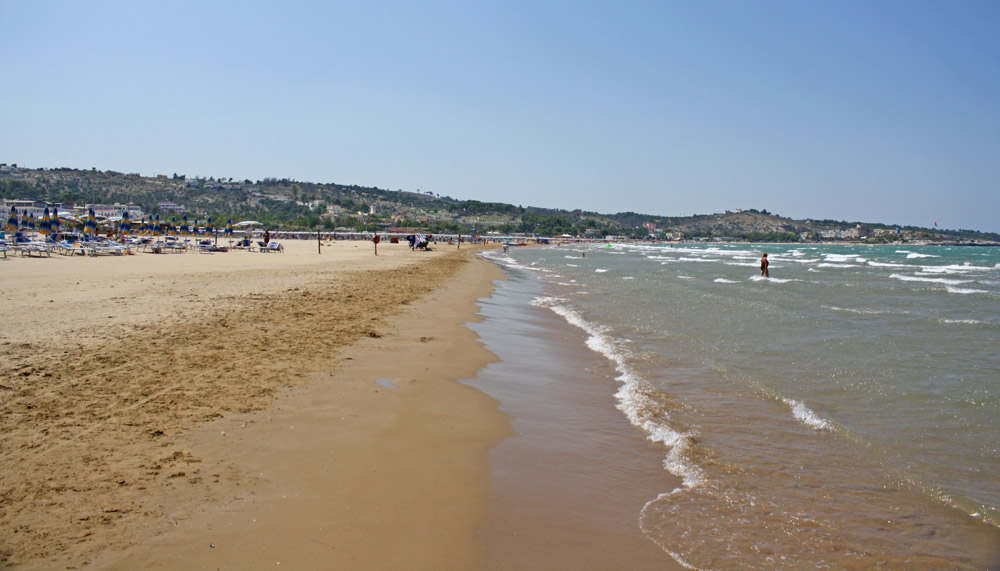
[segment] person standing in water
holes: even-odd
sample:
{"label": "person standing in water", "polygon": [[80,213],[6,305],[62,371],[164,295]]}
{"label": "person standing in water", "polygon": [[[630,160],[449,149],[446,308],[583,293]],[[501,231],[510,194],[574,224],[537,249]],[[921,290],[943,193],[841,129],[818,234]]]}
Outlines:
{"label": "person standing in water", "polygon": [[761,259],[760,264],[760,274],[766,278],[770,277],[769,276],[769,262],[767,258],[767,254],[768,253],[764,252]]}

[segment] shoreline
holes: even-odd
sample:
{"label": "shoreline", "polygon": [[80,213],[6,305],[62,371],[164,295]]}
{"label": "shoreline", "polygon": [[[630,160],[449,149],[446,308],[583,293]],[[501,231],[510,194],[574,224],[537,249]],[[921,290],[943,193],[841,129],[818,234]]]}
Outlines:
{"label": "shoreline", "polygon": [[[24,308],[24,321],[6,323],[1,340],[10,351],[2,360],[5,391],[3,444],[4,476],[2,561],[8,566],[92,565],[96,567],[206,565],[241,567],[262,563],[261,554],[297,566],[372,564],[372,556],[411,567],[474,566],[480,553],[475,534],[490,502],[488,451],[511,431],[492,398],[456,380],[472,376],[493,357],[462,324],[475,319],[475,300],[489,292],[500,271],[466,249],[455,252],[443,245],[430,254],[383,246],[375,259],[346,243],[326,258],[274,254],[260,261],[240,252],[203,257],[187,255],[170,270],[136,269],[132,259],[19,260],[3,269],[15,274],[29,263],[32,270],[7,281],[0,292],[6,306]],[[127,276],[122,282],[108,276],[109,267]],[[289,253],[312,246],[288,242]],[[413,534],[412,529],[435,529],[433,533]],[[66,311],[45,311],[46,303]]]}

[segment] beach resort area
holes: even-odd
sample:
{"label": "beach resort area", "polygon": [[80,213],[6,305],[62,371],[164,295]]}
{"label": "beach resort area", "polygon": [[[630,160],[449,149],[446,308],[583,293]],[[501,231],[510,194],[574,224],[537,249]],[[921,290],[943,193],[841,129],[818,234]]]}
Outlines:
{"label": "beach resort area", "polygon": [[427,251],[412,251],[407,244],[379,244],[377,257],[371,241],[336,241],[319,247],[315,240],[284,240],[282,253],[192,251],[178,255],[65,256],[0,258],[0,305],[3,309],[0,393],[0,567],[25,569],[106,568],[397,568],[476,568],[480,550],[476,534],[490,500],[488,453],[511,429],[491,398],[454,380],[472,376],[492,358],[463,324],[476,318],[474,300],[487,294],[501,272],[476,256],[473,247],[442,244]]}

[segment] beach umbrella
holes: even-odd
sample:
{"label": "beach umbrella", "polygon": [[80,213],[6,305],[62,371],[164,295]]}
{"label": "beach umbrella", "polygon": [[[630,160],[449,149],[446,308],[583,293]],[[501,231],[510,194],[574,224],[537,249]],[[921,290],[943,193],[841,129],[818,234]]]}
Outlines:
{"label": "beach umbrella", "polygon": [[90,208],[87,215],[84,226],[84,233],[96,234],[97,230],[97,222],[95,213],[93,209],[94,208]]}
{"label": "beach umbrella", "polygon": [[128,235],[131,231],[131,223],[128,216],[128,212],[127,210],[123,212],[123,216],[119,222],[119,230],[120,234],[124,235]]}
{"label": "beach umbrella", "polygon": [[212,235],[213,231],[212,221],[211,217],[209,217],[206,224],[205,231],[206,235]]}
{"label": "beach umbrella", "polygon": [[25,229],[31,231],[35,230],[35,220],[33,214],[26,217],[22,216],[21,221],[22,225],[22,229]]}
{"label": "beach umbrella", "polygon": [[16,207],[12,206],[6,223],[6,231],[16,232],[19,228],[19,221],[17,212]]}
{"label": "beach umbrella", "polygon": [[60,228],[60,220],[57,207],[53,207],[51,220],[50,221],[50,230],[53,235],[58,235]]}
{"label": "beach umbrella", "polygon": [[162,236],[162,226],[161,226],[159,214],[157,214],[154,220],[151,225],[151,231],[152,235],[157,236]]}
{"label": "beach umbrella", "polygon": [[49,235],[51,231],[51,222],[50,213],[48,207],[43,210],[43,214],[40,220],[38,225],[38,229],[39,233],[45,236]]}
{"label": "beach umbrella", "polygon": [[190,233],[189,228],[187,222],[187,215],[185,214],[182,218],[182,223],[179,229],[179,233],[182,235],[189,235]]}
{"label": "beach umbrella", "polygon": [[230,237],[233,235],[233,227],[232,220],[230,217],[227,222],[227,225],[224,232],[225,236]]}

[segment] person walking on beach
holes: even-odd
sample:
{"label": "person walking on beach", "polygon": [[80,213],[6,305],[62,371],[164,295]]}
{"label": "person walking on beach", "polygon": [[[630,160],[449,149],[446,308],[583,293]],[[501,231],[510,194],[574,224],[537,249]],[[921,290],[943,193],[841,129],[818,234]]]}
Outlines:
{"label": "person walking on beach", "polygon": [[270,234],[268,229],[265,229],[263,236],[264,245],[267,246],[270,240]]}
{"label": "person walking on beach", "polygon": [[761,259],[760,264],[760,274],[766,278],[769,278],[769,262],[767,258],[767,254],[768,253],[764,252]]}

